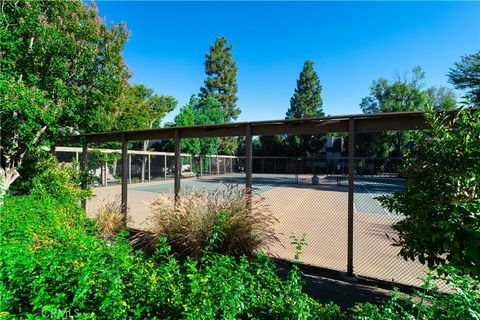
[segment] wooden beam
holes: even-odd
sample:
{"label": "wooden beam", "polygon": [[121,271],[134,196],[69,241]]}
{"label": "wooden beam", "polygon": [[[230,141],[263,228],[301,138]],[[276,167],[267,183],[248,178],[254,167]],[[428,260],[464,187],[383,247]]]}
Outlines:
{"label": "wooden beam", "polygon": [[426,129],[430,127],[425,121],[424,117],[422,116],[406,114],[405,115],[399,114],[397,117],[374,118],[360,119],[355,120],[355,132],[364,132],[387,131],[394,131],[413,130]]}
{"label": "wooden beam", "polygon": [[132,181],[131,170],[132,156],[130,153],[128,156],[128,183],[130,183],[131,185]]}
{"label": "wooden beam", "polygon": [[164,155],[164,180],[168,179],[167,178],[167,155]]}

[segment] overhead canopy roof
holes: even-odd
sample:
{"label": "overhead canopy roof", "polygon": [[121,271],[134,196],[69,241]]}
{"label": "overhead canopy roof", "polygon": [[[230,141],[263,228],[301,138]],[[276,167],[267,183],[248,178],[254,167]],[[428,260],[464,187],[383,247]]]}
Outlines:
{"label": "overhead canopy roof", "polygon": [[252,135],[303,134],[309,134],[333,132],[347,132],[349,127],[349,123],[352,119],[355,124],[355,131],[359,132],[411,130],[428,128],[423,112],[397,112],[393,113],[361,114],[350,115],[332,116],[314,118],[274,120],[232,123],[211,125],[189,126],[165,128],[125,131],[116,131],[72,136],[71,142],[81,142],[84,136],[85,142],[104,142],[121,141],[124,136],[128,141],[138,140],[171,139],[175,138],[175,131],[178,130],[181,138],[221,137],[230,136],[246,136],[246,127],[250,126]]}

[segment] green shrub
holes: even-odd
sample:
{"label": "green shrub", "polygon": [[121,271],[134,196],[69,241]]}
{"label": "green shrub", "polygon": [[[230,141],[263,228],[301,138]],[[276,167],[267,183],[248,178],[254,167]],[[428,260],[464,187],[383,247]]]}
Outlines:
{"label": "green shrub", "polygon": [[380,201],[387,209],[403,215],[404,219],[395,224],[394,228],[399,234],[398,244],[401,248],[400,254],[406,259],[417,259],[422,263],[428,263],[430,268],[448,263],[462,270],[466,273],[480,275],[480,110],[460,109],[454,116],[430,112],[426,116],[433,129],[417,133],[411,149],[406,151],[402,173],[406,179],[405,189],[391,196],[380,197]]}
{"label": "green shrub", "polygon": [[59,163],[53,156],[49,155],[41,160],[36,164],[38,174],[32,179],[32,184],[31,195],[38,198],[50,198],[64,202],[77,202],[80,200],[85,199],[91,196],[91,190],[81,190],[81,184],[82,174],[79,173],[75,167],[71,167]]}
{"label": "green shrub", "polygon": [[194,190],[181,196],[176,205],[173,196],[160,195],[150,204],[153,215],[151,222],[152,229],[158,238],[165,236],[173,250],[180,258],[191,257],[201,257],[211,235],[212,228],[216,225],[221,225],[222,241],[215,246],[215,252],[239,257],[243,255],[252,256],[261,249],[267,249],[272,242],[277,241],[273,226],[276,220],[263,198],[254,196],[250,202],[245,190],[230,185],[226,191],[198,192]]}
{"label": "green shrub", "polygon": [[[380,305],[375,305],[368,303],[356,305],[351,311],[351,318],[356,319],[380,319],[378,320],[401,319],[436,320],[449,319],[476,320],[480,319],[480,281],[462,274],[457,270],[451,267],[443,267],[438,270],[442,272],[441,276],[430,273],[425,279],[421,290],[415,291],[413,295],[409,297],[394,290],[392,297],[385,301]],[[452,292],[448,293],[442,292],[438,290],[437,283],[441,283],[450,288]]]}
{"label": "green shrub", "polygon": [[76,202],[67,203],[44,196],[39,198],[33,195],[7,198],[0,216],[0,243],[2,250],[0,257],[0,314],[9,317],[25,319],[74,317],[84,319],[212,319],[216,318],[235,319],[333,319],[339,315],[339,307],[332,305],[321,305],[302,292],[300,277],[294,269],[285,281],[277,276],[274,265],[265,255],[260,254],[252,260],[214,253],[214,246],[222,241],[221,225],[214,227],[203,257],[199,260],[188,258],[181,262],[172,255],[166,239],[161,237],[154,255],[146,256],[140,251],[133,251],[122,233],[112,243],[96,236],[97,227],[91,224]]}

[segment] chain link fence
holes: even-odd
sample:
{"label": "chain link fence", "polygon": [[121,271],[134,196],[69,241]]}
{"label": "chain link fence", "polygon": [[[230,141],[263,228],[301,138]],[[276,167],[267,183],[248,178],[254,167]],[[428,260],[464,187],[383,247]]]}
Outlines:
{"label": "chain link fence", "polygon": [[[234,124],[219,128],[218,137],[222,137],[227,127],[242,133],[236,139],[241,142],[236,155],[181,154],[181,135],[177,129],[159,129],[159,134],[173,136],[169,139],[162,138],[162,145],[179,146],[177,153],[166,150],[142,153],[131,148],[123,151],[128,157],[128,162],[119,157],[115,164],[107,164],[107,169],[117,181],[129,182],[124,192],[119,184],[109,186],[114,194],[120,193],[128,205],[129,227],[147,230],[150,213],[148,202],[160,193],[181,195],[194,190],[217,190],[231,184],[242,188],[251,186],[255,194],[263,197],[278,221],[274,227],[280,241],[268,249],[271,255],[280,259],[293,260],[296,248],[292,243],[305,236],[306,244],[302,250],[301,259],[304,264],[407,285],[419,285],[426,267],[415,261],[406,261],[398,255],[400,248],[394,245],[397,234],[392,226],[403,217],[394,212],[390,212],[383,207],[379,197],[401,191],[406,184],[400,170],[402,163],[402,150],[409,147],[409,129],[421,129],[426,128],[420,114],[392,114],[372,117],[366,116],[321,120],[317,123],[303,120],[292,129],[292,122],[278,123],[241,124],[245,129],[238,129]],[[187,137],[213,137],[212,128],[181,128],[190,131]],[[74,155],[58,155],[66,159],[81,158],[76,150]],[[96,188],[97,197],[106,192]],[[286,132],[276,137],[275,132]],[[310,135],[310,131],[321,132]],[[137,138],[142,136],[133,132]]]}

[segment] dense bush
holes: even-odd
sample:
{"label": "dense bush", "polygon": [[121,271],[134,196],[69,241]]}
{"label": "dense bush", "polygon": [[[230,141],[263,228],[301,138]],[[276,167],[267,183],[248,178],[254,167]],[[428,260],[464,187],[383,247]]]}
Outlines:
{"label": "dense bush", "polygon": [[[7,319],[71,318],[82,319],[346,319],[480,319],[480,302],[479,281],[469,276],[464,276],[452,269],[443,269],[445,276],[429,275],[422,289],[411,298],[397,293],[380,305],[360,304],[343,314],[335,304],[320,304],[302,292],[302,282],[295,264],[285,279],[280,278],[272,261],[261,253],[250,259],[245,256],[222,255],[217,252],[227,238],[229,218],[226,210],[218,210],[199,258],[187,257],[179,261],[173,253],[166,238],[161,237],[153,254],[148,256],[142,251],[134,251],[123,233],[107,240],[98,236],[99,227],[85,216],[85,212],[78,206],[78,200],[87,195],[78,188],[78,179],[75,171],[67,168],[59,169],[54,161],[46,160],[40,165],[44,172],[34,180],[31,196],[7,197],[0,209],[0,317]],[[439,292],[433,285],[433,280],[444,279],[454,288],[450,294]],[[304,243],[304,237],[293,241],[297,247],[296,261]]]}
{"label": "dense bush", "polygon": [[[395,291],[391,298],[387,299],[380,305],[375,305],[368,303],[360,304],[351,309],[351,317],[354,319],[373,319],[371,320],[396,319],[438,320],[447,319],[480,319],[480,282],[468,276],[462,274],[457,270],[451,267],[443,267],[439,270],[443,274],[440,276],[430,273],[425,279],[421,289],[416,291],[410,297]],[[452,292],[447,294],[438,290],[437,283],[443,284],[445,289],[447,286]]]}
{"label": "dense bush", "polygon": [[246,255],[252,256],[261,249],[267,249],[269,245],[278,240],[275,235],[273,224],[277,221],[261,196],[248,197],[246,191],[234,186],[228,186],[224,191],[220,190],[208,192],[201,192],[193,190],[185,194],[175,203],[173,196],[167,196],[161,193],[151,204],[153,216],[151,223],[154,232],[158,238],[165,236],[173,250],[180,258],[191,257],[201,257],[208,242],[212,228],[216,225],[220,226],[222,240],[215,248],[214,252],[236,256]]}
{"label": "dense bush", "polygon": [[[261,254],[252,260],[217,254],[207,245],[204,256],[198,260],[189,257],[180,263],[171,253],[165,238],[161,238],[154,255],[146,257],[142,251],[132,251],[129,243],[120,235],[113,243],[95,236],[96,227],[87,220],[75,201],[60,201],[44,196],[31,195],[6,199],[0,218],[0,241],[2,252],[0,259],[0,313],[6,317],[32,318],[74,316],[81,319],[171,319],[186,318],[190,319],[239,318],[264,319],[332,319],[340,313],[338,307],[333,305],[321,305],[302,292],[300,278],[295,268],[284,281],[277,276],[274,266],[267,257]],[[212,248],[221,241],[220,227],[214,227],[209,242]]]}
{"label": "dense bush", "polygon": [[91,190],[81,190],[81,183],[83,174],[78,172],[76,167],[71,167],[64,164],[60,164],[52,155],[48,155],[39,161],[36,165],[37,174],[32,178],[32,188],[30,194],[36,198],[51,198],[64,203],[75,203],[83,199],[89,198],[91,195]]}
{"label": "dense bush", "polygon": [[399,233],[398,245],[402,247],[400,253],[406,259],[418,259],[432,267],[444,264],[448,262],[467,273],[480,275],[480,109],[460,109],[455,115],[427,112],[427,118],[433,129],[417,133],[410,150],[407,151],[402,172],[406,179],[405,189],[391,196],[382,197],[381,201],[389,210],[402,214],[404,218],[393,226]]}

